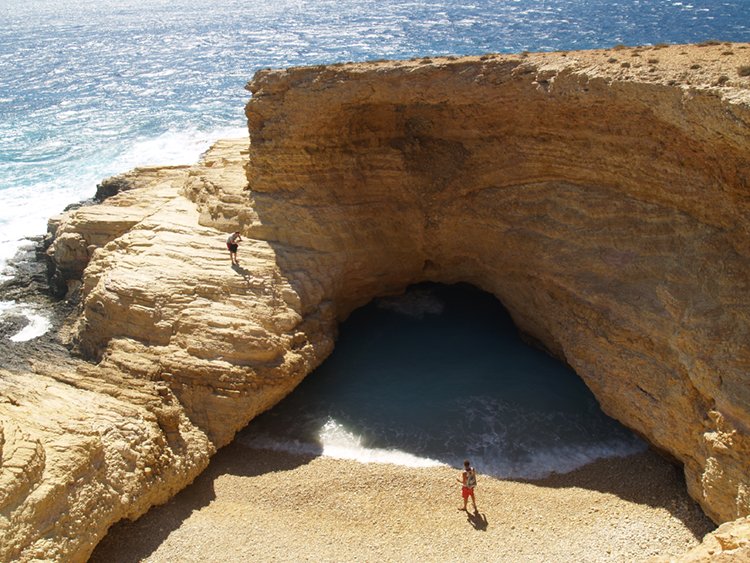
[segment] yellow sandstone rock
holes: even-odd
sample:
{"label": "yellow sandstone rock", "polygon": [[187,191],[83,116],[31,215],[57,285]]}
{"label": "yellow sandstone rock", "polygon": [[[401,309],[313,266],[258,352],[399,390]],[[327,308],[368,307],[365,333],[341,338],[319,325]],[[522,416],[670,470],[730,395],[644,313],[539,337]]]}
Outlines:
{"label": "yellow sandstone rock", "polygon": [[[363,64],[260,72],[249,86],[254,99],[246,106],[252,141],[248,171],[250,198],[257,219],[244,227],[246,234],[271,241],[306,310],[332,302],[338,319],[374,297],[419,281],[470,282],[498,296],[520,328],[577,370],[606,411],[682,462],[690,491],[712,518],[721,523],[750,513],[750,222],[750,82],[729,65],[750,63],[747,45],[737,45],[729,64],[725,46],[664,48]],[[615,58],[633,61],[628,69],[610,60]],[[636,60],[659,58],[647,68]]]}
{"label": "yellow sandstone rock", "polygon": [[[710,562],[719,563],[744,563],[750,560],[750,518],[747,517],[723,524],[713,532],[705,536],[702,543],[679,558],[680,563],[705,563]],[[664,558],[655,561],[674,561],[674,559]]]}
{"label": "yellow sandstone rock", "polygon": [[[249,86],[254,96],[246,108],[251,138],[218,142],[196,166],[138,170],[119,179],[129,187],[100,204],[70,212],[56,223],[56,242],[50,250],[64,279],[83,273],[81,310],[72,332],[74,344],[88,361],[72,360],[61,366],[37,365],[33,373],[0,373],[0,536],[0,560],[85,559],[111,523],[136,516],[190,482],[204,468],[208,458],[252,418],[277,403],[333,350],[338,321],[376,296],[396,293],[419,281],[469,282],[499,297],[521,330],[574,368],[608,412],[684,465],[689,491],[717,523],[750,514],[750,81],[736,70],[750,64],[750,46],[734,44],[731,57],[721,55],[727,46],[682,46],[339,65],[259,72]],[[224,240],[236,228],[242,232],[238,269],[231,268]]]}

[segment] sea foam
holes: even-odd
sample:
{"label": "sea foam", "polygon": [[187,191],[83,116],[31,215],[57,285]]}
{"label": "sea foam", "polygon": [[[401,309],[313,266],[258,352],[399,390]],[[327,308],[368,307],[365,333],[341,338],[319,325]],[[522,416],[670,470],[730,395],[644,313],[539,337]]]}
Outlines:
{"label": "sea foam", "polygon": [[240,442],[249,447],[261,449],[267,449],[295,454],[319,456],[356,461],[362,463],[382,463],[398,465],[409,467],[433,467],[446,465],[440,461],[416,455],[393,448],[374,448],[364,445],[363,437],[349,430],[342,424],[330,418],[319,428],[317,440],[313,442],[289,439],[283,440],[264,433],[258,434],[245,433],[239,438]]}
{"label": "sea foam", "polygon": [[42,312],[30,305],[15,302],[5,301],[0,301],[0,319],[10,315],[17,315],[25,317],[29,323],[17,333],[9,337],[9,340],[13,342],[23,342],[28,341],[43,335],[51,328],[51,320]]}
{"label": "sea foam", "polygon": [[145,137],[133,140],[120,154],[113,155],[109,162],[99,160],[59,168],[61,175],[48,179],[43,177],[33,180],[33,184],[11,186],[0,190],[0,276],[8,279],[6,268],[8,261],[28,242],[27,238],[44,234],[47,229],[47,220],[63,211],[66,206],[92,197],[99,182],[107,176],[126,171],[138,166],[161,165],[189,165],[195,163],[200,157],[216,140],[224,138],[236,138],[247,136],[246,128],[230,127],[222,127],[205,131],[195,128],[171,129],[154,137]]}
{"label": "sea foam", "polygon": [[241,434],[243,442],[257,447],[370,462],[383,462],[409,466],[460,465],[467,456],[483,473],[502,478],[541,478],[556,472],[567,472],[601,458],[626,456],[643,450],[645,443],[602,412],[592,394],[570,369],[521,341],[507,313],[492,296],[465,285],[453,287],[426,284],[409,289],[404,295],[377,300],[352,314],[341,327],[336,351],[277,407],[255,419]]}
{"label": "sea foam", "polygon": [[495,449],[489,449],[480,454],[470,449],[462,454],[447,455],[438,459],[419,455],[396,448],[377,448],[365,446],[363,437],[330,417],[320,428],[317,440],[284,439],[265,433],[242,432],[238,440],[244,445],[252,448],[286,452],[295,455],[318,456],[355,461],[361,463],[383,463],[409,467],[461,467],[464,458],[469,457],[474,467],[483,474],[502,479],[541,479],[554,474],[568,473],[601,459],[626,457],[647,450],[647,445],[639,440],[617,440],[589,445],[561,446],[531,451],[523,460],[513,459],[502,455],[504,448],[500,445]]}

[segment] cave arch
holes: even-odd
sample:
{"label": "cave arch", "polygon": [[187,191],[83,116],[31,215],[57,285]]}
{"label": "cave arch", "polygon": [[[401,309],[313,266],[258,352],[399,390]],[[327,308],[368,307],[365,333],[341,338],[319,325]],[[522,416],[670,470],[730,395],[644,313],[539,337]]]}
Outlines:
{"label": "cave arch", "polygon": [[508,479],[540,479],[553,473],[567,473],[601,457],[619,457],[643,452],[644,443],[602,412],[590,391],[569,367],[523,340],[502,304],[491,295],[467,284],[446,285],[428,283],[407,287],[403,293],[376,299],[353,312],[341,325],[335,351],[278,405],[251,422],[238,439],[245,445],[302,453],[421,466],[446,465],[459,468],[467,455],[483,474]]}
{"label": "cave arch", "polygon": [[247,218],[246,232],[273,244],[279,265],[298,294],[303,314],[329,318],[329,335],[335,334],[335,322],[369,300],[421,281],[470,283],[494,295],[506,306],[518,327],[576,370],[607,412],[683,462],[690,492],[717,522],[749,512],[743,463],[716,445],[733,432],[734,448],[747,442],[749,395],[742,366],[747,361],[748,305],[731,297],[750,273],[750,252],[741,217],[747,216],[747,108],[729,104],[718,95],[656,84],[634,83],[580,70],[575,60],[503,57],[419,63],[352,65],[259,72],[248,87],[254,95],[246,109],[251,137],[248,183],[255,216]]}
{"label": "cave arch", "polygon": [[[50,471],[36,472],[44,484],[9,500],[25,517],[11,523],[12,553],[36,553],[41,538],[52,554],[86,554],[112,521],[141,514],[190,482],[245,423],[277,402],[332,351],[338,323],[359,305],[422,281],[471,283],[500,298],[522,330],[574,367],[607,412],[683,463],[689,491],[714,521],[723,522],[750,514],[750,384],[750,304],[747,300],[750,271],[750,167],[750,100],[743,76],[721,74],[743,57],[741,45],[731,58],[717,45],[699,70],[692,67],[695,57],[708,53],[702,46],[671,46],[660,69],[613,65],[606,51],[435,59],[261,71],[248,86],[254,95],[246,109],[251,139],[219,141],[194,167],[141,168],[121,176],[123,192],[96,206],[84,206],[50,222],[56,240],[48,252],[63,278],[83,276],[68,289],[82,298],[80,313],[61,334],[91,359],[58,366],[34,365],[34,373],[2,374],[19,393],[0,409],[37,444]],[[96,527],[89,518],[54,518],[38,503],[64,510],[79,499],[97,499]],[[239,226],[246,238],[241,252],[249,267],[227,269],[223,242]],[[49,543],[51,520],[57,535],[74,541]],[[96,469],[70,479],[77,466]],[[88,504],[76,504],[78,514],[91,514]],[[641,57],[642,48],[616,55]],[[75,453],[81,465],[72,465],[65,455]]]}

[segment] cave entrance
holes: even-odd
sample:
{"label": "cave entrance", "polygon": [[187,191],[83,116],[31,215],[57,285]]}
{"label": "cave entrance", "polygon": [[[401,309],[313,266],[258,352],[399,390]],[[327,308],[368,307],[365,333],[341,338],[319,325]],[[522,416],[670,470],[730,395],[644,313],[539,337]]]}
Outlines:
{"label": "cave entrance", "polygon": [[494,296],[469,285],[419,284],[397,297],[378,298],[356,311],[342,324],[334,353],[316,370],[308,376],[294,392],[270,411],[256,418],[240,435],[240,441],[252,446],[370,461],[386,461],[408,465],[450,464],[458,467],[466,456],[484,473],[503,478],[539,478],[554,472],[567,472],[598,458],[632,454],[647,446],[631,432],[604,414],[584,382],[567,366],[522,341],[508,313]]}

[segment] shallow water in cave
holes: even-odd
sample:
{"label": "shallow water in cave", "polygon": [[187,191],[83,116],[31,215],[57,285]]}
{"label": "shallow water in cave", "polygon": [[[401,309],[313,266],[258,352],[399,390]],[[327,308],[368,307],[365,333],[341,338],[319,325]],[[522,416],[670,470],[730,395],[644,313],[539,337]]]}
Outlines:
{"label": "shallow water in cave", "polygon": [[646,449],[646,444],[617,422],[605,415],[583,381],[567,366],[522,341],[508,313],[493,296],[468,285],[423,284],[409,288],[403,296],[377,299],[353,313],[342,325],[334,353],[279,405],[254,420],[239,436],[241,442],[251,446],[376,462],[388,462],[414,466],[442,464],[459,465],[467,456],[481,472],[504,478],[539,478],[554,472],[566,472],[599,458],[628,455]]}

